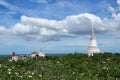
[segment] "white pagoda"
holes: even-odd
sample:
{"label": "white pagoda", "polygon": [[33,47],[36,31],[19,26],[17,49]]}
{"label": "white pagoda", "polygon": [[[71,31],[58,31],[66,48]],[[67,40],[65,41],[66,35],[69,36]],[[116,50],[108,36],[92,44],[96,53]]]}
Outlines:
{"label": "white pagoda", "polygon": [[98,46],[97,45],[96,39],[94,34],[93,23],[91,28],[92,30],[90,41],[90,43],[86,52],[88,55],[89,56],[93,56],[94,53],[100,53],[101,52]]}

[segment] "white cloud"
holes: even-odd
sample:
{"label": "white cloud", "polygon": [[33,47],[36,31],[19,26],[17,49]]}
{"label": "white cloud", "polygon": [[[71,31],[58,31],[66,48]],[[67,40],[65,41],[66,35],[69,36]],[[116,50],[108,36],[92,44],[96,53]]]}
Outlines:
{"label": "white cloud", "polygon": [[5,28],[5,26],[0,25],[0,36],[3,35],[1,36],[6,35],[7,35],[11,34],[11,30],[7,28]]}
{"label": "white cloud", "polygon": [[109,31],[110,33],[116,35],[114,36],[119,36],[120,32],[120,13],[119,13],[112,19],[110,19],[106,22],[110,25],[108,25],[109,27]]}
{"label": "white cloud", "polygon": [[115,17],[116,15],[116,10],[110,5],[109,4],[108,10],[111,14],[112,12],[112,17]]}
{"label": "white cloud", "polygon": [[7,7],[11,7],[11,5],[5,1],[4,0],[0,0],[0,5],[6,6]]}
{"label": "white cloud", "polygon": [[116,1],[118,5],[118,7],[113,7],[110,5],[108,6],[108,10],[111,14],[112,12],[112,17],[116,17],[117,15],[118,13],[119,15],[120,9],[120,0],[116,0]]}
{"label": "white cloud", "polygon": [[59,21],[54,20],[50,20],[41,18],[35,18],[24,16],[22,16],[21,19],[21,23],[23,24],[27,24],[28,26],[28,24],[32,26],[42,27],[46,27],[52,29],[61,29],[63,27],[59,25]]}
{"label": "white cloud", "polygon": [[120,5],[120,0],[117,0],[117,4]]}
{"label": "white cloud", "polygon": [[15,6],[10,4],[4,0],[0,0],[0,5],[4,6],[10,9],[11,10],[16,10],[19,11],[17,9],[19,8]]}
{"label": "white cloud", "polygon": [[109,25],[109,32],[116,35],[116,36],[120,36],[117,34],[120,34],[119,29],[120,31],[120,0],[116,0],[118,5],[118,7],[115,7],[115,8],[111,6],[108,7],[108,11],[112,13],[112,17],[114,18],[108,19],[106,20],[105,25],[106,23],[108,27]]}
{"label": "white cloud", "polygon": [[0,34],[5,34],[6,29],[4,28],[6,27],[0,26]]}
{"label": "white cloud", "polygon": [[101,20],[99,17],[89,13],[83,13],[83,14],[68,16],[63,20],[58,21],[56,20],[51,20],[40,18],[29,17],[25,16],[21,16],[21,18],[20,22],[16,24],[12,27],[8,29],[4,27],[0,27],[0,34],[8,34],[21,36],[26,39],[29,40],[36,39],[42,41],[57,41],[63,39],[61,38],[72,37],[76,37],[82,35],[87,35],[91,33],[91,22],[93,23],[95,31],[95,34],[103,34],[109,31],[114,31],[112,32],[116,33],[116,31],[120,29],[119,26],[120,26],[119,21],[120,23],[120,14],[118,14],[112,19],[107,19]]}
{"label": "white cloud", "polygon": [[71,16],[69,16],[65,19],[67,28],[68,31],[73,34],[79,34],[77,35],[84,34],[89,34],[91,30],[91,21],[93,24],[96,32],[102,32],[106,29],[103,27],[103,24],[100,18],[92,14],[87,13],[83,13],[83,14]]}
{"label": "white cloud", "polygon": [[4,6],[4,7],[8,8],[8,11],[6,11],[6,14],[16,14],[17,12],[21,13],[28,14],[27,10],[26,10],[23,8],[21,8],[12,4],[11,4],[4,0],[0,0],[0,5]]}
{"label": "white cloud", "polygon": [[64,29],[63,26],[61,26],[59,21],[54,20],[50,20],[39,18],[33,18],[25,16],[22,16],[21,18],[21,22],[16,24],[13,28],[12,26],[12,30],[14,34],[20,35],[26,38],[33,38],[38,39],[44,41],[53,40],[51,39],[55,40],[59,40],[60,37],[69,36],[67,37],[71,36],[66,32],[68,31]]}
{"label": "white cloud", "polygon": [[21,17],[21,19],[20,23],[18,23],[11,29],[14,34],[22,36],[27,39],[37,39],[42,41],[59,40],[62,38],[67,37],[74,37],[80,35],[85,35],[90,33],[91,29],[91,23],[92,21],[95,27],[96,32],[99,33],[103,33],[105,31],[105,27],[104,29],[103,24],[100,18],[92,14],[86,13],[82,13],[84,14],[75,15],[66,17],[64,20],[56,21],[58,20],[51,20],[40,18],[36,18],[24,16]]}

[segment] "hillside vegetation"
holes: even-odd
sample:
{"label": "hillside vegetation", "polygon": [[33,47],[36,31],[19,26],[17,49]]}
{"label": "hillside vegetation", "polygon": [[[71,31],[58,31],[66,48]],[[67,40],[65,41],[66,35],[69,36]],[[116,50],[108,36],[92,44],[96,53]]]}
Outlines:
{"label": "hillside vegetation", "polygon": [[62,56],[46,56],[43,58],[37,56],[33,58],[28,57],[27,59],[15,62],[16,61],[9,62],[7,58],[0,60],[0,80],[120,80],[120,54],[117,53],[115,54],[110,53],[98,54],[93,55],[95,56],[89,57],[85,54],[80,54],[80,53],[78,54],[69,54]]}

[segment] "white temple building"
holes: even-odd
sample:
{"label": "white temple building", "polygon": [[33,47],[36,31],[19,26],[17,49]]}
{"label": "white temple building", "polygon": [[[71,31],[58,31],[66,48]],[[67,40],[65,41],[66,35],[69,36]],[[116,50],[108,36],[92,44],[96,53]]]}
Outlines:
{"label": "white temple building", "polygon": [[88,47],[86,52],[88,55],[89,56],[93,56],[94,53],[100,53],[101,52],[97,44],[96,39],[94,34],[94,30],[93,25],[92,23],[91,32],[92,30],[91,34],[90,43]]}
{"label": "white temple building", "polygon": [[45,55],[42,51],[38,52],[34,51],[36,52],[32,52],[31,57],[34,57],[38,55],[40,57],[45,57]]}
{"label": "white temple building", "polygon": [[41,57],[45,57],[45,54],[41,51],[37,54]]}

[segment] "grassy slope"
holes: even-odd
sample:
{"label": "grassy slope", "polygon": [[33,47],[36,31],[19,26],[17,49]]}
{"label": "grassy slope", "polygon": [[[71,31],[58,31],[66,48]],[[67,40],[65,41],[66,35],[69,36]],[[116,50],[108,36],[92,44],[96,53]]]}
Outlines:
{"label": "grassy slope", "polygon": [[97,54],[92,57],[88,57],[87,55],[83,54],[70,54],[58,57],[47,56],[44,58],[37,57],[33,58],[28,58],[28,59],[24,61],[12,62],[8,62],[7,59],[1,60],[0,63],[0,80],[106,80],[113,80],[117,79],[120,80],[120,54],[111,54],[107,53],[105,54]]}

